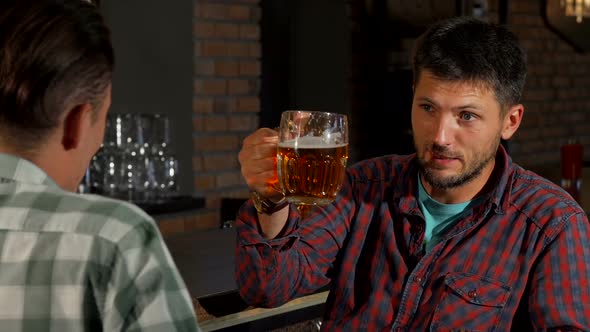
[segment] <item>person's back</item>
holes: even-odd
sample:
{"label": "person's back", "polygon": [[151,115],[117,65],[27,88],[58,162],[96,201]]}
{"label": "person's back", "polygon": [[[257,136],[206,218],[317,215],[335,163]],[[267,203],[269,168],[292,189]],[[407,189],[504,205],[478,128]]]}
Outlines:
{"label": "person's back", "polygon": [[153,219],[134,205],[95,195],[80,195],[75,192],[90,160],[102,142],[107,112],[110,106],[111,84],[114,56],[109,33],[97,8],[89,2],[80,0],[7,0],[0,3],[0,331],[194,331],[199,330],[190,297]]}
{"label": "person's back", "polygon": [[0,331],[98,331],[141,330],[145,327],[155,331],[167,331],[176,326],[181,330],[195,329],[195,321],[186,289],[178,287],[183,285],[166,249],[156,226],[146,214],[133,205],[93,195],[80,195],[64,191],[40,169],[25,160],[0,153],[0,300]]}

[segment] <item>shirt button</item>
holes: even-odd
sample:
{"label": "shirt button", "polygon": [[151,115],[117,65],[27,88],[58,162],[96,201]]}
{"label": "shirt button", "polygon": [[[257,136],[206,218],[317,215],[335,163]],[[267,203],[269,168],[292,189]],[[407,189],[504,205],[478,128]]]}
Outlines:
{"label": "shirt button", "polygon": [[423,278],[418,276],[415,276],[413,279],[415,282],[420,283],[423,281]]}
{"label": "shirt button", "polygon": [[475,289],[473,290],[472,290],[468,292],[468,296],[472,298],[476,298],[477,297],[477,293]]}

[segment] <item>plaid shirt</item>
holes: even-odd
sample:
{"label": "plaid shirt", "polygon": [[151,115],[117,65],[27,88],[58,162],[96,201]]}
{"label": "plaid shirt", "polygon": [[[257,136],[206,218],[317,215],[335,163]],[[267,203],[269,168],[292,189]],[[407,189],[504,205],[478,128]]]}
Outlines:
{"label": "plaid shirt", "polygon": [[389,156],[361,162],[348,169],[347,180],[335,202],[324,209],[315,209],[307,219],[301,220],[293,207],[283,237],[266,241],[259,235],[256,213],[249,201],[240,210],[237,223],[239,238],[236,250],[236,276],[242,297],[249,303],[261,306],[277,306],[291,299],[314,291],[331,282],[322,330],[463,331],[520,331],[535,330],[590,331],[590,228],[586,216],[579,206],[558,186],[514,164],[504,150],[499,148],[493,180],[496,185],[472,211],[456,223],[427,254],[423,249],[425,222],[417,200],[417,164],[414,156]]}
{"label": "plaid shirt", "polygon": [[189,295],[153,220],[137,207],[123,202],[92,195],[80,195],[64,191],[40,169],[28,161],[0,153],[0,331],[164,331],[194,331],[198,329]]}

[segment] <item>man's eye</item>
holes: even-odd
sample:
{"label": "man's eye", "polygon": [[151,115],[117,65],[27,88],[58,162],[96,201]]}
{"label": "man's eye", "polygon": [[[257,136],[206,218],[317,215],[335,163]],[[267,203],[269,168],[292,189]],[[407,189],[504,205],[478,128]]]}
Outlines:
{"label": "man's eye", "polygon": [[432,106],[427,104],[423,104],[419,106],[424,110],[428,112],[431,112],[432,110]]}
{"label": "man's eye", "polygon": [[466,112],[462,112],[460,115],[461,120],[469,121],[475,119],[475,117],[472,113]]}

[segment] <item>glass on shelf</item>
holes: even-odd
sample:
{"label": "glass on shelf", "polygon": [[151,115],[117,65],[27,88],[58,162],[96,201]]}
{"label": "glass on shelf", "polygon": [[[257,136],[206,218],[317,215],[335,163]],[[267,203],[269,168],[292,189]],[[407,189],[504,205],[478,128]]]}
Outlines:
{"label": "glass on shelf", "polygon": [[178,195],[178,163],[171,144],[169,119],[164,114],[144,114],[112,113],[107,116],[104,141],[100,149],[92,159],[80,187],[81,192],[98,194],[130,201],[137,203],[145,203],[149,204],[163,201]]}

